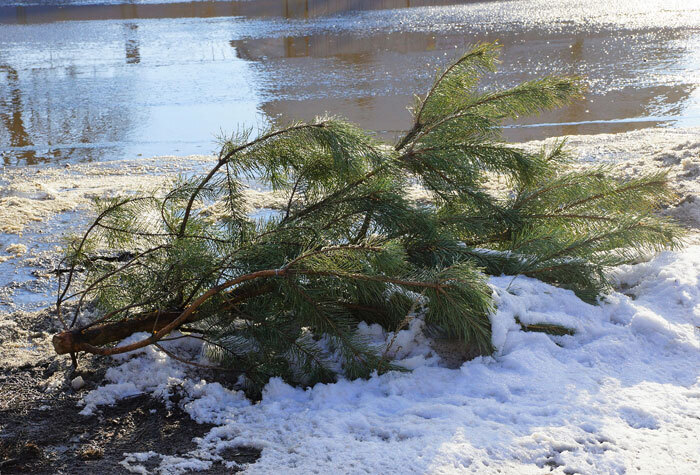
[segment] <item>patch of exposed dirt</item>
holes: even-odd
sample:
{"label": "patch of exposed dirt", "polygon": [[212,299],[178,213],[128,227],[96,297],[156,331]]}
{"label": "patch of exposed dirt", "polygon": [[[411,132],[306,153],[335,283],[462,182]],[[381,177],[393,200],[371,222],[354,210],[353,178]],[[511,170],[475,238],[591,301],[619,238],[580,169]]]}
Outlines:
{"label": "patch of exposed dirt", "polygon": [[[206,434],[212,426],[195,422],[178,407],[177,400],[169,407],[147,395],[141,395],[126,399],[111,407],[102,407],[98,414],[91,416],[80,415],[78,403],[83,393],[104,383],[104,375],[110,363],[106,357],[81,356],[78,370],[74,371],[68,358],[55,356],[44,346],[38,344],[34,360],[18,366],[14,351],[0,353],[0,473],[70,474],[79,473],[129,473],[120,463],[124,458],[124,453],[153,451],[165,455],[182,455],[197,447],[192,439]],[[19,312],[2,318],[11,318],[17,324],[19,339],[45,334],[51,315],[47,312],[30,313]],[[252,448],[239,448],[220,454],[227,460],[245,464],[252,463],[259,457],[260,451]],[[231,469],[217,462],[210,470],[199,473],[232,473]],[[74,390],[69,382],[80,375],[86,384],[78,390]],[[9,342],[0,337],[0,346],[4,347]],[[147,463],[147,469],[155,469]]]}

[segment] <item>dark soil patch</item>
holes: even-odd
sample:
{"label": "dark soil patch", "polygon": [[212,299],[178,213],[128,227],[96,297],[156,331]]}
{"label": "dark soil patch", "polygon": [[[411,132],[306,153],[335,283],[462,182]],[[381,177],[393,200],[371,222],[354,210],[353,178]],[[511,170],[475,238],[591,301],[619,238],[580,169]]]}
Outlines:
{"label": "dark soil patch", "polygon": [[[124,458],[124,453],[153,451],[160,454],[180,456],[197,447],[191,439],[205,435],[212,426],[195,422],[179,408],[176,401],[169,407],[145,394],[123,400],[111,407],[102,407],[99,413],[92,416],[81,416],[77,404],[83,392],[102,384],[108,362],[98,357],[85,357],[80,360],[80,371],[73,373],[67,358],[47,357],[33,365],[0,369],[0,474],[19,473],[50,474],[100,473],[119,474],[129,472],[119,464]],[[53,393],[44,391],[45,381],[57,372],[62,373],[65,382],[80,374],[87,383],[81,391],[74,391],[68,383]],[[261,451],[251,448],[229,449],[221,455],[225,458],[245,465],[258,459]],[[234,471],[221,464],[214,464],[210,470],[198,473],[230,473]],[[153,470],[156,457],[143,465]]]}

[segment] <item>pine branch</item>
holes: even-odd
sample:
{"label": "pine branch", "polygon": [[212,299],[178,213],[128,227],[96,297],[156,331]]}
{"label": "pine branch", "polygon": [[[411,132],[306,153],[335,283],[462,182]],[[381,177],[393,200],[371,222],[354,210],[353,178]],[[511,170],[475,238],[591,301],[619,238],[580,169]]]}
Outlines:
{"label": "pine branch", "polygon": [[[226,140],[213,167],[202,177],[180,178],[170,189],[98,202],[97,216],[84,234],[72,241],[60,266],[57,308],[65,329],[52,340],[57,353],[121,354],[166,341],[173,329],[198,331],[212,362],[206,369],[226,368],[245,374],[246,388],[256,395],[271,376],[279,376],[291,383],[306,385],[334,380],[338,371],[347,377],[368,377],[372,371],[396,369],[355,331],[360,320],[396,328],[415,304],[415,294],[421,294],[426,324],[485,353],[492,351],[489,315],[493,310],[492,292],[486,283],[488,274],[529,275],[576,292],[590,302],[608,288],[608,268],[641,256],[644,252],[676,247],[682,243],[682,230],[654,212],[674,198],[662,173],[630,180],[615,179],[606,167],[573,172],[563,142],[535,153],[504,144],[499,127],[503,120],[562,106],[581,95],[581,81],[569,78],[543,78],[500,92],[478,86],[497,61],[497,46],[480,44],[442,72],[414,109],[414,124],[393,149],[378,143],[374,136],[343,120],[327,117],[253,135],[246,129]],[[244,193],[247,178],[281,196],[279,208],[269,219],[248,219]],[[415,202],[406,191],[410,183],[421,183],[432,195],[432,203]],[[127,261],[89,259],[105,248],[128,251]],[[99,314],[81,328],[73,328],[80,311],[90,301]],[[500,179],[506,186],[496,195],[485,186],[491,179]],[[73,325],[63,320],[62,309],[75,302]],[[149,335],[129,344],[118,342],[140,331]],[[204,212],[202,207],[225,210],[223,216]],[[171,352],[171,357],[192,363]]]}

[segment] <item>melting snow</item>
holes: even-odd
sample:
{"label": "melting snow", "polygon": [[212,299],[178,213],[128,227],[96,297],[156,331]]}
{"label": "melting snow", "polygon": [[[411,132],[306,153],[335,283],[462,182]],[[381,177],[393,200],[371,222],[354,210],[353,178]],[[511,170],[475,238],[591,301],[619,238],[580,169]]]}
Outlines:
{"label": "melting snow", "polygon": [[[262,449],[261,459],[246,468],[248,473],[492,473],[671,473],[700,473],[700,247],[696,245],[681,252],[665,252],[649,262],[617,269],[616,280],[625,293],[611,293],[597,307],[584,303],[572,293],[526,277],[498,276],[490,281],[499,310],[492,316],[494,355],[465,362],[459,370],[443,368],[422,332],[422,322],[419,318],[397,336],[401,350],[396,356],[414,371],[407,373],[392,372],[366,380],[321,384],[307,390],[294,388],[275,378],[268,383],[261,402],[253,405],[238,392],[191,377],[184,367],[152,348],[146,348],[106,374],[111,383],[86,395],[84,413],[91,414],[101,404],[110,404],[125,396],[146,392],[167,399],[175,385],[184,389],[183,409],[196,421],[216,424],[204,437],[195,439],[198,448],[178,458],[149,452],[126,455],[122,465],[133,472],[147,473],[142,462],[155,457],[158,472],[172,474],[209,468],[217,459],[233,469],[237,465],[220,457],[225,448],[251,445]],[[516,319],[523,323],[557,323],[577,330],[575,335],[556,336],[522,331]],[[391,341],[393,334],[384,334],[375,326],[361,325],[360,331],[377,340]]]}

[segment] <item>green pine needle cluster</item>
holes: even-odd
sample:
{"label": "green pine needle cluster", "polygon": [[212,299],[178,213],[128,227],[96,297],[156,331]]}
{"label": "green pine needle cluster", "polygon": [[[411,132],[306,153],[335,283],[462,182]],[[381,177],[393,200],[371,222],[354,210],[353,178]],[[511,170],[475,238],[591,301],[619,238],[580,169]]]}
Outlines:
{"label": "green pine needle cluster", "polygon": [[[98,217],[86,233],[69,246],[66,259],[72,270],[60,285],[59,305],[77,299],[75,315],[90,301],[100,310],[101,317],[87,327],[107,322],[127,322],[153,312],[179,316],[176,327],[189,337],[202,339],[211,362],[240,372],[246,384],[255,392],[273,375],[301,385],[334,380],[339,373],[354,379],[393,368],[381,349],[371,345],[356,333],[357,322],[377,323],[394,331],[419,304],[428,325],[485,353],[491,352],[489,313],[494,309],[487,275],[527,275],[567,288],[590,302],[609,287],[606,270],[654,251],[680,245],[680,229],[654,212],[673,197],[663,173],[620,181],[603,166],[581,172],[570,168],[563,143],[535,153],[506,144],[499,133],[503,121],[563,106],[582,95],[582,83],[575,78],[546,77],[505,90],[488,90],[480,80],[495,69],[499,48],[491,43],[476,46],[438,76],[426,95],[415,100],[413,126],[393,148],[378,142],[374,136],[338,118],[327,117],[262,132],[254,138],[248,130],[226,139],[217,162],[208,175],[179,180],[168,192],[97,201]],[[252,220],[246,214],[245,183],[251,181],[285,196],[286,204],[266,219]],[[128,260],[107,261],[90,257],[100,248],[129,250]],[[406,190],[417,182],[432,196],[429,204],[412,200]],[[210,203],[224,204],[224,218],[213,220],[202,210]],[[492,183],[506,183],[507,188],[494,190]]]}

